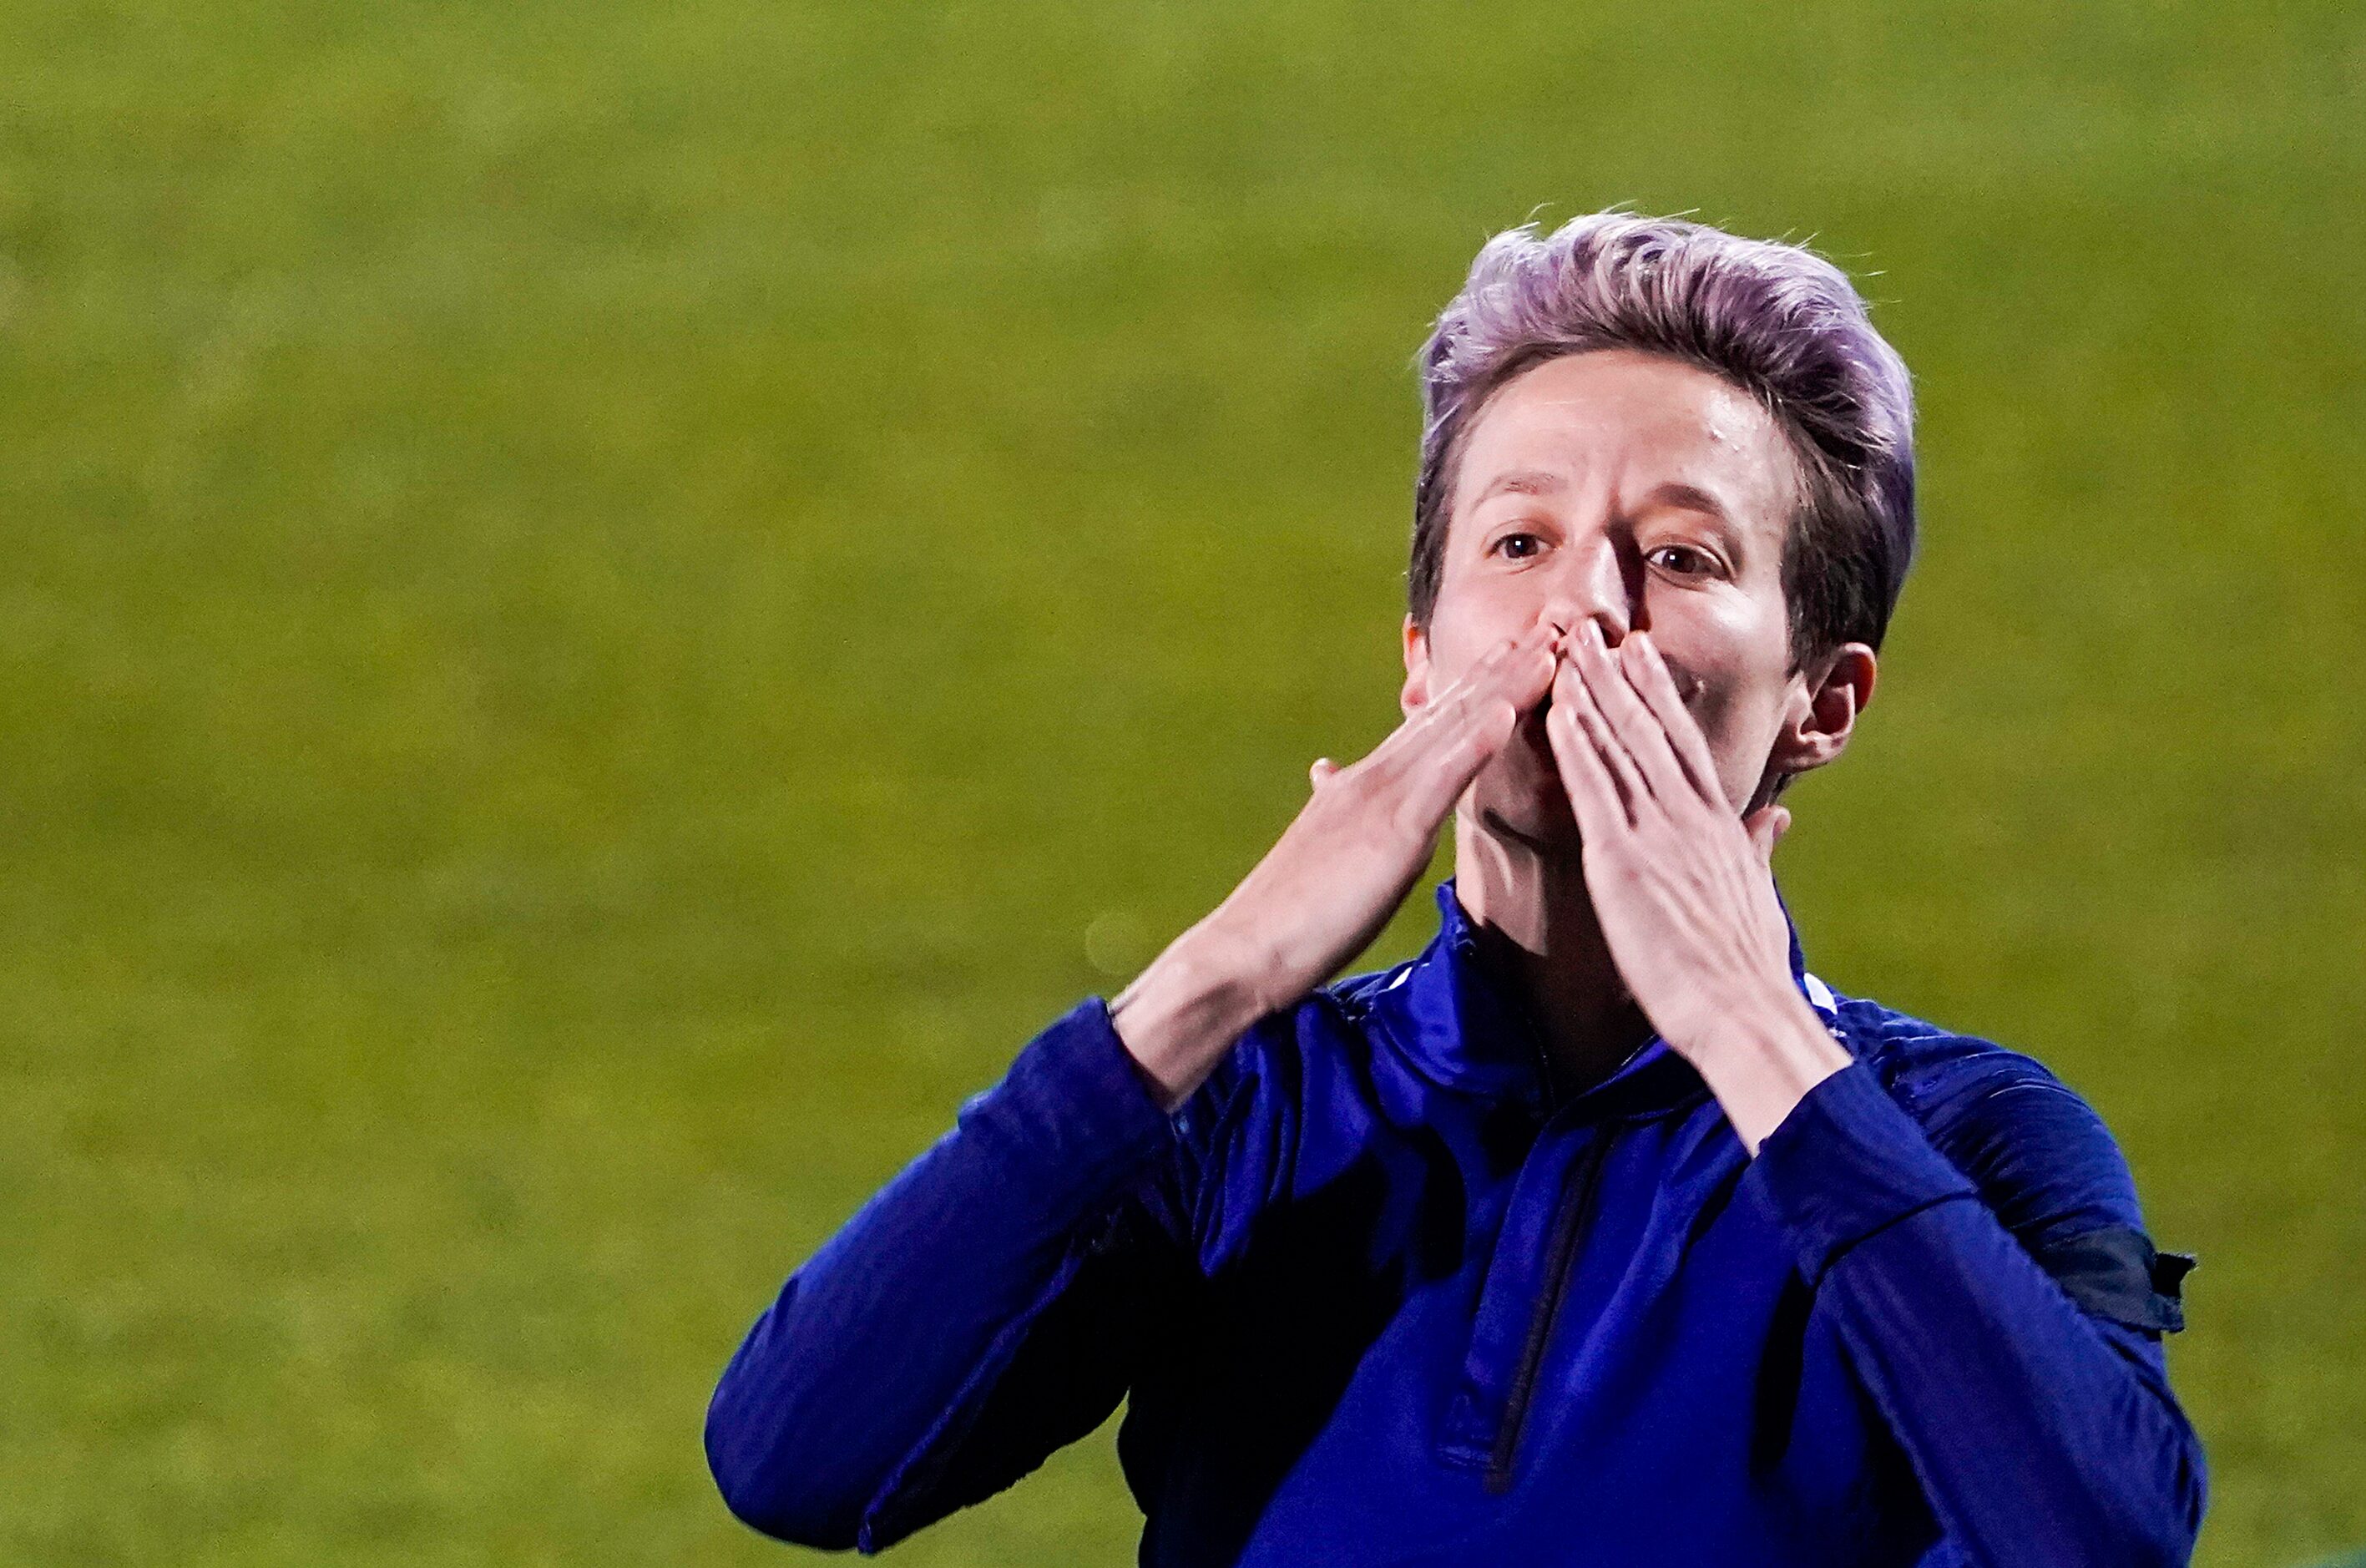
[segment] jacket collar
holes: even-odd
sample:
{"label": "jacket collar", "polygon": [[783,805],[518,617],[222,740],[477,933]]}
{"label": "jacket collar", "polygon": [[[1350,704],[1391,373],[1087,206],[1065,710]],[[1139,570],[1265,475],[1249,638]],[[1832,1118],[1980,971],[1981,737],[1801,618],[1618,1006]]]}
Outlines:
{"label": "jacket collar", "polygon": [[[1450,877],[1436,889],[1440,931],[1418,956],[1387,976],[1362,998],[1391,1040],[1424,1076],[1447,1087],[1484,1098],[1518,1100],[1541,1113],[1559,1111],[1544,1071],[1544,1039],[1518,989],[1482,960],[1470,918],[1462,909]],[[1655,1034],[1611,1075],[1566,1103],[1591,1105],[1602,1116],[1640,1113],[1664,1109],[1707,1092],[1696,1071]],[[1791,972],[1802,993],[1831,1028],[1837,1023],[1837,998],[1806,968],[1797,928],[1784,905]]]}

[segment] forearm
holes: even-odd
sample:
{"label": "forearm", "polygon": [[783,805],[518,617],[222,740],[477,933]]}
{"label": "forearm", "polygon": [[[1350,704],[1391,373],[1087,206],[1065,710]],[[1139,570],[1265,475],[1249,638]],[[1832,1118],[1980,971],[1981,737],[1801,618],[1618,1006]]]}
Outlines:
{"label": "forearm", "polygon": [[2185,1562],[2199,1525],[2204,1486],[2199,1446],[2166,1386],[2155,1351],[2137,1331],[2099,1324],[2068,1298],[1864,1067],[1853,1067],[1819,1086],[1765,1142],[1755,1170],[1799,1249],[1801,1263],[1949,1534],[1976,1563],[2148,1564]]}
{"label": "forearm", "polygon": [[709,1462],[734,1512],[768,1532],[816,1545],[851,1545],[864,1510],[946,1416],[991,1377],[1029,1319],[1055,1297],[1078,1261],[1081,1230],[1137,1177],[1168,1132],[1149,1091],[1090,1010],[1097,1001],[1054,1024],[1020,1054],[1003,1081],[964,1104],[956,1125],[872,1199],[794,1274],[736,1353],[716,1389],[706,1423]]}
{"label": "forearm", "polygon": [[1324,985],[1377,936],[1432,859],[1439,827],[1477,774],[1510,740],[1520,714],[1534,707],[1550,683],[1559,628],[1541,617],[1484,655],[1451,686],[1409,709],[1405,723],[1368,756],[1342,770],[1322,761],[1313,771],[1313,795],[1273,848],[1215,910],[1173,942],[1111,1005],[1118,1033],[1169,1111],[1182,1104],[1252,1024]]}

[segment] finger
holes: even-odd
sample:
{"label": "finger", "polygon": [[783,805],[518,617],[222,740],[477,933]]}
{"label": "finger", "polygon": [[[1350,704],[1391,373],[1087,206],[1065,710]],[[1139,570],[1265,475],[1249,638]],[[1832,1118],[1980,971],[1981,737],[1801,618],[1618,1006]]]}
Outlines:
{"label": "finger", "polygon": [[1458,680],[1415,711],[1353,770],[1374,790],[1398,799],[1393,814],[1414,818],[1435,812],[1430,829],[1450,809],[1476,773],[1509,742],[1521,713],[1532,708],[1549,689],[1555,666],[1551,649],[1559,632],[1550,623],[1540,621],[1492,647]]}
{"label": "finger", "polygon": [[1598,628],[1594,628],[1579,668],[1605,718],[1634,761],[1638,770],[1658,800],[1671,807],[1699,793],[1678,754],[1662,718],[1642,695],[1635,682],[1635,668],[1640,653],[1628,646],[1645,634],[1631,631],[1616,650],[1602,640]]}
{"label": "finger", "polygon": [[1496,645],[1442,700],[1431,723],[1409,739],[1402,755],[1391,759],[1391,779],[1408,791],[1402,808],[1410,827],[1433,833],[1479,773],[1511,741],[1522,714],[1536,705],[1549,690],[1556,664],[1551,650],[1560,630],[1549,623],[1538,622],[1519,635]]}
{"label": "finger", "polygon": [[1555,702],[1546,717],[1547,735],[1584,846],[1606,845],[1616,833],[1630,829],[1632,822],[1621,791],[1592,740],[1583,732],[1573,703]]}
{"label": "finger", "polygon": [[1466,726],[1496,700],[1510,700],[1517,709],[1540,701],[1550,683],[1554,666],[1551,646],[1557,634],[1549,623],[1537,623],[1517,636],[1498,643],[1448,692],[1438,717],[1448,726]]}
{"label": "finger", "polygon": [[1608,649],[1596,625],[1590,622],[1580,629],[1575,667],[1594,698],[1597,708],[1654,795],[1673,807],[1689,795],[1697,795],[1667,739],[1666,730],[1632,685],[1624,668],[1625,656]]}
{"label": "finger", "polygon": [[1327,756],[1316,760],[1310,768],[1310,788],[1319,790],[1325,782],[1339,771],[1338,764]]}
{"label": "finger", "polygon": [[1539,620],[1520,637],[1499,673],[1498,685],[1518,712],[1526,712],[1545,700],[1559,666],[1558,648],[1562,637],[1561,629],[1550,622]]}
{"label": "finger", "polygon": [[1753,813],[1745,820],[1744,825],[1762,863],[1771,867],[1771,860],[1774,849],[1790,826],[1792,815],[1787,808],[1777,805],[1770,805]]}
{"label": "finger", "polygon": [[1706,738],[1676,687],[1673,674],[1654,639],[1646,633],[1630,634],[1621,650],[1633,652],[1628,670],[1630,683],[1659,721],[1672,750],[1696,790],[1707,799],[1721,802],[1725,797]]}
{"label": "finger", "polygon": [[1405,783],[1405,792],[1396,818],[1400,827],[1418,836],[1433,835],[1479,773],[1507,744],[1519,718],[1510,703],[1499,701],[1476,712],[1472,720],[1454,740],[1427,760],[1427,765],[1414,772]]}
{"label": "finger", "polygon": [[[1483,739],[1493,733],[1496,705],[1508,702],[1516,713],[1536,705],[1549,686],[1554,664],[1549,650],[1555,632],[1549,624],[1539,623],[1490,649],[1464,675],[1411,719],[1381,750],[1390,753],[1382,771],[1393,778],[1404,768],[1436,765],[1442,757],[1475,736]],[[1492,756],[1510,737],[1495,739],[1487,754]]]}
{"label": "finger", "polygon": [[[1650,801],[1650,791],[1627,750],[1612,730],[1590,688],[1572,662],[1565,661],[1555,684],[1552,712],[1568,716],[1570,751],[1584,753],[1608,782],[1618,803],[1622,820],[1637,822]],[[1556,758],[1563,763],[1565,790],[1573,787],[1566,773],[1570,761],[1557,746]]]}

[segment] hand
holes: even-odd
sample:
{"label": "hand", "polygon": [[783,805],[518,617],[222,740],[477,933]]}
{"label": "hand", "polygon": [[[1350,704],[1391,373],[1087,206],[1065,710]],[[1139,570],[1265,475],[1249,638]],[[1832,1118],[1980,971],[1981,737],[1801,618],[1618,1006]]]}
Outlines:
{"label": "hand", "polygon": [[1366,758],[1342,769],[1324,759],[1312,769],[1313,795],[1270,852],[1217,909],[1178,939],[1111,1004],[1118,1032],[1171,1109],[1188,1096],[1242,1031],[1264,1014],[1289,1006],[1333,976],[1378,934],[1431,861],[1439,828],[1477,773],[1512,739],[1520,715],[1542,701],[1554,677],[1556,628],[1542,622],[1489,651],[1459,682],[1419,708]]}
{"label": "hand", "polygon": [[1752,1151],[1815,1082],[1852,1059],[1826,1032],[1797,990],[1789,969],[1787,927],[1771,880],[1771,854],[1791,817],[1786,808],[1769,804],[1744,820],[1726,799],[1706,740],[1647,633],[1630,633],[1614,653],[1591,620],[1565,638],[1546,730],[1581,833],[1583,877],[1609,952],[1636,1001],[1668,1043],[1702,1071]]}

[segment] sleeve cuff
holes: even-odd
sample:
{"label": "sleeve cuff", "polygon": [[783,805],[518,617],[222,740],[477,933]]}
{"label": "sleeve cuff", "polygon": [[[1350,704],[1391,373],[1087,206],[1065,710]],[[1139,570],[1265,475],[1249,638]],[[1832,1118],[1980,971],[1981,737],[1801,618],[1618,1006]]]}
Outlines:
{"label": "sleeve cuff", "polygon": [[1870,1069],[1859,1061],[1818,1083],[1763,1142],[1753,1166],[1763,1190],[1797,1249],[1800,1268],[1812,1286],[1848,1249],[1887,1226],[1936,1203],[1977,1194],[1977,1189],[1933,1147],[1919,1124],[1892,1099]]}
{"label": "sleeve cuff", "polygon": [[1043,1196],[1065,1195],[1087,1203],[1132,1175],[1173,1135],[1169,1122],[1114,1029],[1104,999],[1091,997],[1049,1025],[1021,1050],[1001,1081],[964,1101],[957,1117],[963,1134],[990,1146],[1009,1169]]}

